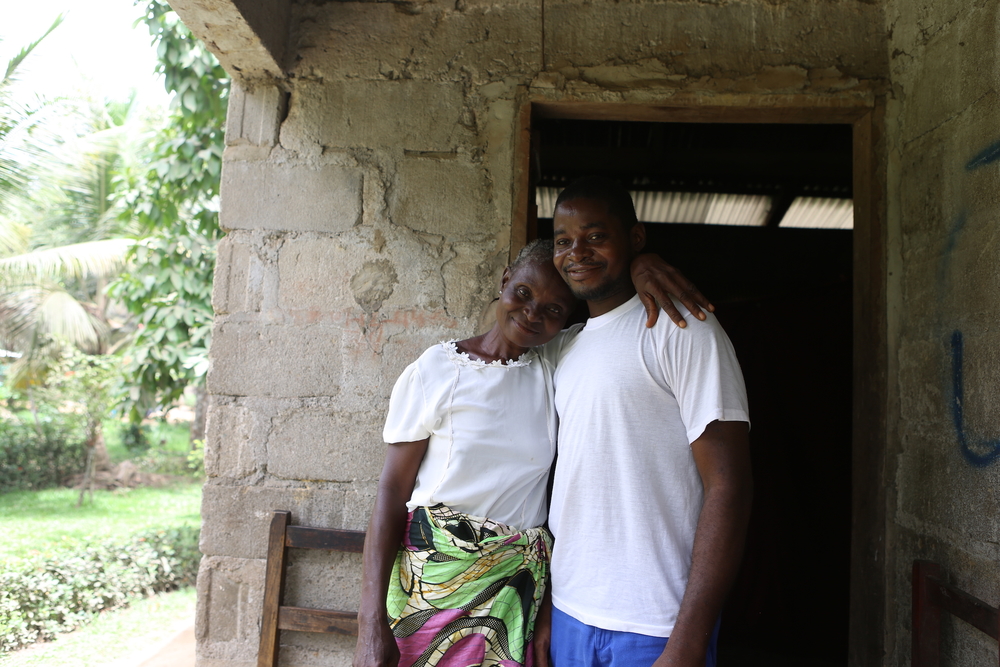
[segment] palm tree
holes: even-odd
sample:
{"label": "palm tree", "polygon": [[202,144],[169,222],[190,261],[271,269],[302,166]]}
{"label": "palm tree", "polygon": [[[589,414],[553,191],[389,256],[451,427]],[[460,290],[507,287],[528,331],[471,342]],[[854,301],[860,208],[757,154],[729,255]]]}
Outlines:
{"label": "palm tree", "polygon": [[[114,320],[104,293],[106,284],[121,272],[134,241],[124,235],[136,232],[122,213],[123,192],[118,182],[130,164],[143,161],[142,119],[136,118],[134,98],[121,102],[96,101],[91,99],[60,100],[26,108],[9,95],[10,76],[40,40],[36,40],[10,63],[0,89],[0,161],[3,167],[0,183],[0,347],[21,354],[6,373],[6,382],[26,391],[32,404],[33,389],[45,383],[50,370],[67,354],[68,345],[87,354],[104,354],[125,340],[122,323]],[[88,418],[88,476],[108,463],[98,418]]]}
{"label": "palm tree", "polygon": [[[28,56],[63,20],[63,16],[59,15],[43,35],[25,47],[8,62],[3,77],[0,81],[0,216],[4,211],[5,205],[10,197],[27,183],[26,167],[34,156],[29,145],[17,141],[31,129],[37,106],[24,105],[13,98],[10,88],[15,79],[16,70]],[[0,228],[0,244],[5,244],[4,229]]]}

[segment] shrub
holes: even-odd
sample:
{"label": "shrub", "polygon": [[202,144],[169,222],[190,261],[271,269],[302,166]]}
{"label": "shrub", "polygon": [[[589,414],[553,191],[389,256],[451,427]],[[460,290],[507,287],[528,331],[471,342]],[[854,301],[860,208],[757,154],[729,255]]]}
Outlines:
{"label": "shrub", "polygon": [[51,639],[55,634],[70,630],[84,623],[97,612],[121,607],[138,598],[194,583],[199,563],[198,528],[186,527],[144,533],[125,541],[108,541],[68,552],[0,564],[0,653],[41,640]]}
{"label": "shrub", "polygon": [[86,460],[85,425],[83,418],[78,415],[52,412],[42,415],[37,423],[0,419],[0,493],[12,490],[32,490],[58,486],[66,477],[83,469]]}
{"label": "shrub", "polygon": [[121,436],[122,442],[126,449],[131,453],[142,453],[150,449],[149,432],[148,427],[132,422],[130,422],[122,431]]}

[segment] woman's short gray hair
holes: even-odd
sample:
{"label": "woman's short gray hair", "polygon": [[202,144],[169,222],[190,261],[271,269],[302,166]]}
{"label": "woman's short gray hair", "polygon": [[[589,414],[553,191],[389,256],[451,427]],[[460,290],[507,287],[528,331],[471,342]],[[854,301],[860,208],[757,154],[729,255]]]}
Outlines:
{"label": "woman's short gray hair", "polygon": [[529,263],[539,263],[548,262],[551,266],[554,250],[554,245],[552,239],[536,239],[523,247],[509,267],[512,273],[516,270]]}

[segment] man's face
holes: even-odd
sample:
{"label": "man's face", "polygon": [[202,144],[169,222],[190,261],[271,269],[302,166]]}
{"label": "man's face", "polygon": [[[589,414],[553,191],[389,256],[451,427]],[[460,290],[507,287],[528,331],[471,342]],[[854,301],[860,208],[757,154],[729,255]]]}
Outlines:
{"label": "man's face", "polygon": [[645,242],[644,228],[639,224],[627,231],[616,216],[609,214],[605,202],[592,199],[581,198],[563,202],[556,210],[554,216],[554,264],[576,297],[588,301],[591,316],[600,315],[627,301],[635,293],[630,274],[631,260]]}

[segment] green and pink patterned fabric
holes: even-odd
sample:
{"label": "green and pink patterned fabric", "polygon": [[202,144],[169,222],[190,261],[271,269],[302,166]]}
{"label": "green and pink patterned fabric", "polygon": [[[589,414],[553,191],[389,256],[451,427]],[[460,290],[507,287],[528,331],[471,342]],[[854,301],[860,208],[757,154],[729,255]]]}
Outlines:
{"label": "green and pink patterned fabric", "polygon": [[390,583],[387,599],[388,617],[401,654],[399,667],[468,667],[477,666],[530,667],[533,663],[531,644],[535,619],[547,584],[552,537],[544,527],[519,530],[490,520],[458,513],[443,505],[416,508],[409,516],[403,542],[395,563],[395,580]]}

